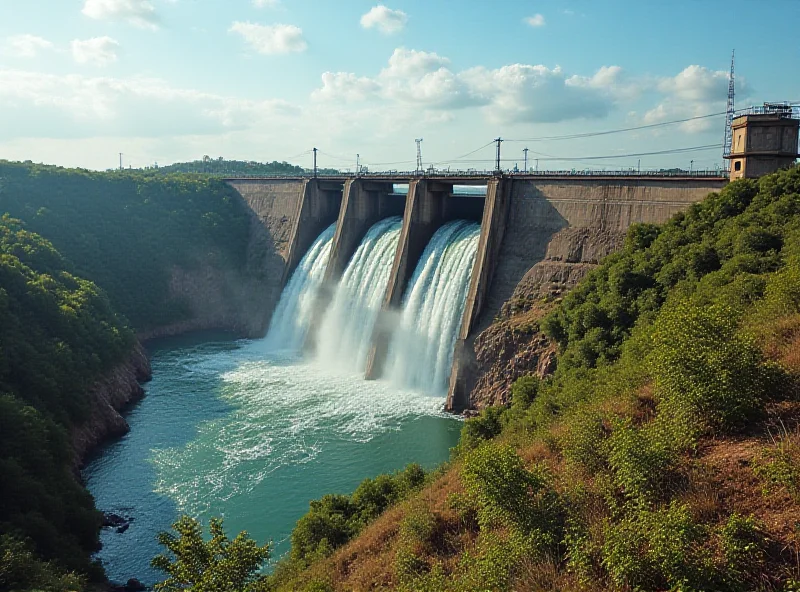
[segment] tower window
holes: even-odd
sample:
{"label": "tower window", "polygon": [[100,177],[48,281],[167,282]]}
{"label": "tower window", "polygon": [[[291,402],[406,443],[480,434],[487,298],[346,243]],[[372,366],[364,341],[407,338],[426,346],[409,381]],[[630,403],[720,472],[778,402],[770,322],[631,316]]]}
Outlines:
{"label": "tower window", "polygon": [[737,171],[741,171],[742,165],[741,161],[735,161],[734,166],[734,170]]}

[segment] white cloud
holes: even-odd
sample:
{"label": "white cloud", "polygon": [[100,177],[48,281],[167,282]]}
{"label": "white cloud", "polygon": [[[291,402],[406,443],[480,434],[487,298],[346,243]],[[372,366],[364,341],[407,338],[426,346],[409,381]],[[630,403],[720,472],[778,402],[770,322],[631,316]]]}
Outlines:
{"label": "white cloud", "polygon": [[[655,89],[662,94],[660,104],[644,113],[643,121],[648,124],[700,117],[725,110],[729,77],[726,71],[714,71],[700,65],[690,65],[675,76],[658,79],[655,83]],[[702,118],[682,123],[679,127],[683,132],[694,133],[709,131],[720,124],[718,119]],[[750,91],[746,81],[740,77],[737,81],[737,97],[747,97]]]}
{"label": "white cloud", "polygon": [[532,27],[542,27],[546,24],[544,16],[541,14],[535,14],[535,15],[525,18],[524,21],[527,24]]}
{"label": "white cloud", "polygon": [[299,108],[284,101],[276,100],[251,101],[172,86],[167,82],[159,79],[138,77],[129,79],[72,75],[59,76],[19,70],[0,69],[0,128],[6,138],[82,138],[107,136],[154,137],[219,134],[244,129],[267,122],[282,121],[296,116]]}
{"label": "white cloud", "polygon": [[257,8],[275,8],[280,4],[280,0],[252,0],[252,4]]}
{"label": "white cloud", "polygon": [[319,101],[323,101],[331,99],[336,100],[341,100],[345,102],[354,102],[363,101],[371,97],[381,88],[377,82],[366,77],[359,77],[352,73],[340,72],[335,73],[327,72],[322,75],[322,88],[312,91],[312,99]]}
{"label": "white cloud", "polygon": [[32,58],[36,57],[40,51],[53,49],[53,43],[41,37],[29,34],[22,34],[8,37],[5,42],[2,53],[13,57]]}
{"label": "white cloud", "polygon": [[361,77],[351,73],[324,73],[322,87],[312,93],[312,99],[347,102],[379,99],[385,104],[441,111],[483,106],[488,120],[501,123],[544,122],[550,123],[583,118],[594,118],[606,116],[623,97],[618,95],[622,75],[622,69],[616,66],[603,67],[590,77],[566,76],[560,68],[550,69],[542,65],[515,64],[492,70],[482,67],[456,72],[452,70],[448,59],[435,53],[398,48],[393,53],[384,69],[375,77]]}
{"label": "white cloud", "polygon": [[278,24],[274,25],[263,25],[247,22],[237,22],[230,27],[229,32],[234,32],[242,36],[246,43],[259,53],[268,55],[301,52],[308,48],[300,28],[293,25]]}
{"label": "white cloud", "polygon": [[662,79],[658,86],[659,90],[676,98],[689,101],[721,101],[726,99],[729,76],[727,72],[721,71],[712,71],[705,67],[697,65],[690,65],[673,78]]}
{"label": "white cloud", "polygon": [[382,5],[377,5],[371,9],[361,17],[360,22],[361,26],[366,29],[377,28],[381,33],[389,35],[403,30],[408,20],[407,14],[400,10],[394,10]]}
{"label": "white cloud", "polygon": [[124,21],[142,28],[156,29],[158,25],[158,20],[154,5],[148,0],[85,0],[83,14],[90,18],[98,20]]}
{"label": "white cloud", "polygon": [[106,66],[116,62],[118,58],[117,51],[120,46],[119,42],[107,36],[82,40],[76,39],[71,42],[71,49],[74,60],[78,63],[83,64],[89,64],[99,66]]}

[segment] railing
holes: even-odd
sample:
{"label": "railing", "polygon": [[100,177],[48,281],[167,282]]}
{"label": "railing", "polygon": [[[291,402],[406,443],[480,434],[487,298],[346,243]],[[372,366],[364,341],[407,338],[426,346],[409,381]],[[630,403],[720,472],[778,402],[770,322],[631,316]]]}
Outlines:
{"label": "railing", "polygon": [[759,106],[752,106],[735,112],[735,117],[740,117],[750,115],[776,115],[784,119],[800,119],[800,104],[787,102],[779,103],[765,103]]}
{"label": "railing", "polygon": [[[425,178],[429,177],[442,178],[489,178],[504,175],[514,177],[573,177],[627,177],[670,178],[680,177],[705,178],[727,178],[727,173],[724,169],[702,170],[686,170],[674,169],[654,171],[624,170],[610,171],[582,170],[570,169],[572,170],[524,171],[477,171],[473,170],[465,171],[437,171],[421,173],[413,171],[394,171],[359,173],[318,174],[315,178],[326,179],[385,178]],[[305,179],[314,178],[311,172],[300,175],[282,175],[212,174],[227,179]]]}

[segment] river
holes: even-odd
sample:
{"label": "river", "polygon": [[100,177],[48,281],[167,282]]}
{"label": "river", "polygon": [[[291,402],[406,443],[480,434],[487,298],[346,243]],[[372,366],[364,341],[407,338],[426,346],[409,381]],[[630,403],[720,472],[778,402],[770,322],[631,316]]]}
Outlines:
{"label": "river", "polygon": [[150,343],[154,379],[145,386],[146,397],[126,413],[132,431],[104,447],[88,463],[82,475],[99,509],[133,518],[130,527],[123,533],[103,528],[98,556],[112,581],[124,581],[133,576],[150,585],[164,577],[149,566],[150,559],[161,551],[155,537],[184,512],[205,522],[212,516],[223,516],[228,534],[246,530],[260,543],[273,540],[275,559],[289,550],[288,538],[298,518],[307,511],[309,501],[328,493],[350,493],[364,478],[400,469],[412,461],[431,468],[446,460],[457,441],[461,422],[442,413],[443,397],[401,390],[384,381],[366,382],[360,372],[337,373],[331,367],[275,354],[263,340],[236,340],[222,334],[202,334]]}

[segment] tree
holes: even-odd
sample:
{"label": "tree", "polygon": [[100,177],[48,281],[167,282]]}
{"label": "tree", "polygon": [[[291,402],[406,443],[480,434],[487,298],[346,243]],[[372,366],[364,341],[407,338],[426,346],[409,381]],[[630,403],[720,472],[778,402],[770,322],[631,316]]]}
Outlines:
{"label": "tree", "polygon": [[169,578],[155,586],[155,590],[161,592],[189,591],[194,592],[257,592],[266,590],[266,577],[258,573],[263,564],[270,557],[271,543],[260,547],[244,530],[231,541],[224,533],[222,519],[212,517],[209,528],[212,539],[204,542],[202,528],[196,519],[184,516],[171,526],[178,536],[168,532],[158,534],[158,540],[175,558],[163,554],[154,558],[151,563],[153,567],[166,573]]}

